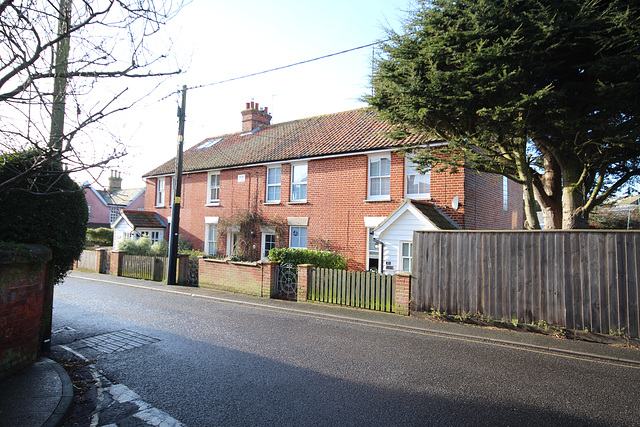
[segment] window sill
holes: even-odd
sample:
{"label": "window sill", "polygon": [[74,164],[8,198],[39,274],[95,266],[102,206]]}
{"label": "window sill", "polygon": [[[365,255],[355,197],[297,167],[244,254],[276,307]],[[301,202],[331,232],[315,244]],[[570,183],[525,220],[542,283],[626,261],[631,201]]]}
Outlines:
{"label": "window sill", "polygon": [[282,204],[281,201],[268,201],[263,203],[265,205],[280,205]]}
{"label": "window sill", "polygon": [[163,208],[166,206],[164,205],[155,205],[154,208]]}
{"label": "window sill", "polygon": [[206,203],[205,206],[208,207],[215,207],[220,206],[220,203],[218,202],[214,202],[210,203]]}
{"label": "window sill", "polygon": [[385,198],[375,199],[365,199],[364,202],[367,203],[383,202],[387,202],[391,201],[391,198],[389,197]]}
{"label": "window sill", "polygon": [[411,194],[407,194],[406,193],[405,198],[413,200],[431,200],[430,194],[422,195]]}
{"label": "window sill", "polygon": [[300,201],[291,201],[286,204],[290,205],[296,205],[307,204],[307,200],[302,200]]}

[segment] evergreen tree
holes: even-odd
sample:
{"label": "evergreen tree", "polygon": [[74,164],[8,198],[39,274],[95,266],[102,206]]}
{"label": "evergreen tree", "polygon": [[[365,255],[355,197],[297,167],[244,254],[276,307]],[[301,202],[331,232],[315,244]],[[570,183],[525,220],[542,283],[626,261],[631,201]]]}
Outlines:
{"label": "evergreen tree", "polygon": [[444,149],[423,147],[413,152],[416,160],[425,169],[440,161],[443,152],[447,154],[446,168],[465,167],[504,175],[524,185],[527,228],[538,228],[534,205],[537,199],[544,214],[545,228],[587,228],[589,212],[628,181],[640,175],[639,106],[640,96],[640,3],[627,1],[571,0],[434,0],[420,2],[409,14],[402,33],[390,33],[377,60],[373,78],[374,94],[366,98],[384,119],[399,125],[397,136],[415,133],[436,136],[450,143]]}

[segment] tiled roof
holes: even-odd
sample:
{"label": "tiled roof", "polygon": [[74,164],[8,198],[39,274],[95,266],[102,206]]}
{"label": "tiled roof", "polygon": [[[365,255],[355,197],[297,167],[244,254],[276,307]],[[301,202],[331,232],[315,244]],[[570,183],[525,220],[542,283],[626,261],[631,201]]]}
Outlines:
{"label": "tiled roof", "polygon": [[103,199],[108,205],[112,205],[125,206],[129,205],[140,193],[145,188],[139,188],[135,189],[122,189],[113,191],[101,190],[96,191]]}
{"label": "tiled roof", "polygon": [[[419,137],[413,136],[405,140],[397,141],[386,136],[392,129],[391,125],[376,118],[376,114],[371,109],[360,109],[321,116],[272,125],[257,130],[251,133],[234,133],[210,138],[184,152],[183,159],[183,171],[186,172],[233,167],[251,164],[255,164],[360,152],[372,150],[394,148],[419,142]],[[174,173],[175,158],[143,175],[146,177]],[[214,144],[206,148],[198,148],[207,145],[207,141]]]}
{"label": "tiled roof", "polygon": [[456,230],[461,229],[457,226],[443,213],[433,204],[428,202],[413,200],[409,202],[414,206],[428,219],[440,230]]}
{"label": "tiled roof", "polygon": [[145,211],[123,210],[122,214],[129,223],[135,228],[166,228],[167,224],[157,213],[149,211]]}

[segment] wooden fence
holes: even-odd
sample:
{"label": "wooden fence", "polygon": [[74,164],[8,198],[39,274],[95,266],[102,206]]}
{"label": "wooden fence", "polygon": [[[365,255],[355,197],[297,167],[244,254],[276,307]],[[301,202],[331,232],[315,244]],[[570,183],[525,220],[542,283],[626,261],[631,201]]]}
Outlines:
{"label": "wooden fence", "polygon": [[84,250],[76,263],[77,269],[87,271],[96,272],[97,256],[97,251],[91,250]]}
{"label": "wooden fence", "polygon": [[369,309],[386,312],[394,312],[395,276],[368,272],[360,272],[317,268],[312,271],[306,299],[316,301]]}
{"label": "wooden fence", "polygon": [[125,277],[157,281],[167,281],[167,275],[168,257],[156,257],[137,255],[123,255],[118,275]]}
{"label": "wooden fence", "polygon": [[413,277],[411,296],[411,311],[439,310],[453,315],[467,313],[488,315],[496,319],[516,320],[527,323],[542,321],[571,329],[605,333],[624,333],[638,339],[640,326],[640,232],[562,231],[514,232],[414,232]]}

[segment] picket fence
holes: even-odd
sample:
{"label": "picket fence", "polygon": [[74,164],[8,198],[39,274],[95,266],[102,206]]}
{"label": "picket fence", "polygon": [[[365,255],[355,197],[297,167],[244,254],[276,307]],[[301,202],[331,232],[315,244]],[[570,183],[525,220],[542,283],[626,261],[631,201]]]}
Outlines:
{"label": "picket fence", "polygon": [[137,255],[124,255],[120,267],[119,275],[125,277],[156,281],[167,281],[167,273],[168,257],[156,257]]}
{"label": "picket fence", "polygon": [[317,268],[311,270],[311,277],[308,288],[307,295],[308,300],[316,301],[387,312],[394,312],[395,276],[369,272],[360,272]]}

